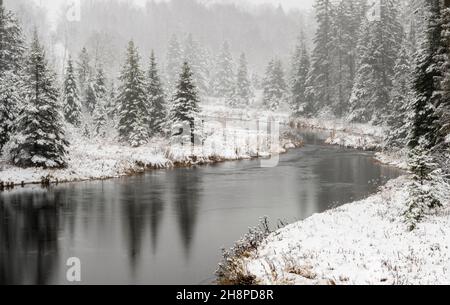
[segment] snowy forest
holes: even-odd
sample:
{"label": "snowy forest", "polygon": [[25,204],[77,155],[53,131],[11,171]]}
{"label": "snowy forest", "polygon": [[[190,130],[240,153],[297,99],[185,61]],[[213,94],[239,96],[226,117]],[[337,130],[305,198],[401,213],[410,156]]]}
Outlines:
{"label": "snowy forest", "polygon": [[[81,1],[80,21],[66,17],[67,4],[61,4],[59,13],[49,20],[45,9],[32,1],[0,1],[0,191],[22,184],[63,182],[109,178],[160,168],[198,165],[220,161],[272,156],[303,145],[302,140],[292,139],[292,129],[310,124],[340,135],[337,140],[331,136],[330,143],[367,150],[372,130],[377,130],[375,150],[389,159],[404,162],[408,177],[402,188],[407,194],[401,198],[402,212],[395,217],[411,232],[425,219],[446,209],[448,198],[450,123],[450,0],[315,0],[310,9],[286,9],[276,3],[246,8],[230,2],[185,0],[147,1],[143,6],[119,0]],[[356,143],[345,143],[344,133],[353,128],[363,129]],[[272,130],[275,121],[284,125],[279,145],[267,131]],[[235,272],[222,265],[221,277]]]}

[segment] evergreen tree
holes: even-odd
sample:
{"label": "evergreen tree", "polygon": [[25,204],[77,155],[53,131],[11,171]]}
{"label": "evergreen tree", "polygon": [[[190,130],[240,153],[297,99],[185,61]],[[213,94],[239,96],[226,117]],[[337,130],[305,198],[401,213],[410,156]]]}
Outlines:
{"label": "evergreen tree", "polygon": [[166,61],[167,65],[166,66],[167,88],[167,92],[171,94],[175,91],[179,75],[180,75],[183,62],[183,52],[181,47],[175,34],[170,38]]}
{"label": "evergreen tree", "polygon": [[67,122],[75,126],[80,126],[81,122],[81,104],[79,98],[78,87],[77,87],[73,64],[71,57],[69,57],[65,77],[64,83],[63,98],[63,106],[64,116]]}
{"label": "evergreen tree", "polygon": [[41,166],[45,168],[59,168],[67,166],[66,156],[68,143],[65,139],[63,127],[63,118],[61,114],[62,110],[58,98],[58,91],[55,86],[55,75],[50,70],[46,61],[44,49],[40,44],[38,38],[37,33],[35,32],[25,67],[26,79],[25,83],[27,100],[23,109],[16,122],[16,127],[8,145],[7,143],[9,156],[13,164],[22,167]]}
{"label": "evergreen tree", "polygon": [[237,106],[244,106],[249,105],[251,99],[253,95],[252,88],[248,73],[247,62],[246,58],[245,53],[242,53],[240,57],[238,70],[237,77],[237,82],[235,86],[236,90],[235,97]]}
{"label": "evergreen tree", "polygon": [[14,123],[16,119],[19,112],[20,107],[22,98],[19,93],[22,91],[21,84],[22,83],[21,79],[12,72],[8,71],[0,75],[0,144],[0,155],[1,155],[3,146],[9,141],[12,130],[13,132]]}
{"label": "evergreen tree", "polygon": [[352,109],[351,118],[353,121],[364,122],[371,122],[375,124],[379,124],[385,121],[384,117],[387,112],[394,73],[394,68],[398,52],[401,47],[401,43],[403,34],[402,27],[398,20],[398,16],[397,1],[391,0],[380,0],[380,16],[374,20],[366,19],[363,26],[358,46],[359,60],[357,73],[350,100]]}
{"label": "evergreen tree", "polygon": [[333,8],[331,0],[316,0],[315,4],[316,18],[318,24],[318,28],[314,39],[315,47],[313,51],[312,62],[312,68],[309,76],[308,85],[309,83],[308,94],[313,99],[316,112],[321,110],[324,107],[331,106],[332,89],[331,62],[332,64],[331,51],[332,47],[331,45],[332,41],[331,37],[332,33],[332,10]]}
{"label": "evergreen tree", "polygon": [[189,126],[190,130],[190,140],[193,145],[195,142],[195,121],[200,111],[198,94],[193,79],[192,73],[189,65],[186,61],[183,66],[183,70],[177,87],[177,91],[173,98],[169,117],[172,128],[177,126],[182,128],[185,126]]}
{"label": "evergreen tree", "polygon": [[271,110],[274,111],[278,109],[281,102],[285,101],[287,86],[284,77],[284,73],[281,60],[272,60],[269,64],[266,71],[266,75],[264,81],[264,85],[263,102],[266,107]]}
{"label": "evergreen tree", "polygon": [[425,149],[430,149],[443,142],[444,138],[442,134],[437,109],[442,105],[441,83],[443,79],[443,71],[441,71],[443,63],[442,33],[441,0],[428,0],[425,8],[428,12],[426,19],[426,30],[421,40],[421,45],[416,58],[416,67],[414,75],[413,86],[415,93],[415,98],[412,102],[411,108],[412,112],[412,124],[409,139],[409,146],[412,150],[419,145],[419,139],[424,138],[428,145]]}
{"label": "evergreen tree", "polygon": [[391,93],[391,99],[387,114],[386,115],[387,119],[386,121],[389,127],[386,141],[388,146],[392,148],[403,149],[407,144],[407,139],[409,127],[408,106],[412,99],[412,67],[410,49],[411,51],[411,45],[405,37],[394,68],[394,74],[393,89]]}
{"label": "evergreen tree", "polygon": [[184,51],[184,60],[189,62],[193,76],[194,82],[200,94],[204,95],[208,94],[208,87],[209,71],[207,54],[202,48],[198,42],[194,40],[192,34],[189,34],[186,39]]}
{"label": "evergreen tree", "polygon": [[446,1],[442,9],[442,36],[441,40],[442,44],[440,52],[438,52],[442,54],[442,59],[441,70],[443,74],[443,78],[441,84],[442,96],[441,103],[438,109],[440,117],[440,126],[442,126],[440,132],[442,135],[447,137],[447,143],[450,142],[449,134],[450,136],[450,2]]}
{"label": "evergreen tree", "polygon": [[84,47],[83,47],[79,56],[79,58],[77,64],[77,69],[79,89],[81,94],[82,100],[86,101],[87,91],[88,89],[91,85],[91,81],[93,76],[92,74],[91,59],[89,54],[86,48]]}
{"label": "evergreen tree", "polygon": [[149,138],[149,115],[147,107],[147,97],[145,87],[145,74],[141,69],[139,65],[140,58],[136,47],[133,41],[130,41],[127,50],[126,60],[123,66],[120,78],[121,84],[119,91],[118,102],[119,106],[118,113],[118,128],[120,140],[129,144],[134,147],[140,146],[147,143]]}
{"label": "evergreen tree", "polygon": [[221,52],[220,56],[218,57],[217,68],[213,86],[214,86],[215,95],[222,98],[226,98],[228,101],[232,98],[234,91],[235,80],[233,64],[233,60],[228,43],[224,42]]}
{"label": "evergreen tree", "polygon": [[92,115],[96,107],[97,103],[96,88],[96,84],[94,80],[90,79],[87,83],[87,85],[85,93],[84,106],[86,108],[88,115]]}
{"label": "evergreen tree", "polygon": [[297,47],[297,52],[296,60],[298,61],[293,61],[293,67],[296,71],[293,77],[291,88],[291,109],[294,115],[298,116],[303,115],[308,116],[314,113],[314,107],[311,100],[307,95],[307,79],[309,74],[310,64],[309,54],[303,41]]}
{"label": "evergreen tree", "polygon": [[441,201],[437,198],[435,188],[436,184],[433,172],[436,167],[433,157],[430,155],[428,147],[431,145],[425,138],[421,137],[418,141],[417,145],[411,150],[409,158],[409,166],[412,173],[411,181],[408,187],[409,195],[407,201],[407,207],[405,213],[405,220],[409,230],[414,230],[419,222],[421,221],[427,211],[441,206]]}
{"label": "evergreen tree", "polygon": [[4,6],[2,0],[0,0],[0,75],[7,71],[19,71],[22,65],[24,52],[25,50],[22,29],[16,17],[11,11],[7,11]]}
{"label": "evergreen tree", "polygon": [[156,58],[152,49],[150,60],[150,68],[148,72],[148,76],[147,93],[149,101],[150,123],[150,130],[152,134],[158,134],[163,132],[164,126],[167,116],[167,110],[164,92],[162,84],[158,72]]}
{"label": "evergreen tree", "polygon": [[105,107],[108,118],[112,121],[114,121],[117,115],[117,90],[114,81],[111,81],[110,86],[109,85],[107,96],[108,96],[107,101]]}
{"label": "evergreen tree", "polygon": [[97,72],[95,82],[93,86],[94,92],[94,101],[92,114],[93,118],[94,127],[95,135],[97,136],[104,137],[106,133],[105,128],[107,124],[108,115],[106,108],[108,96],[107,97],[106,78],[102,65],[98,65]]}

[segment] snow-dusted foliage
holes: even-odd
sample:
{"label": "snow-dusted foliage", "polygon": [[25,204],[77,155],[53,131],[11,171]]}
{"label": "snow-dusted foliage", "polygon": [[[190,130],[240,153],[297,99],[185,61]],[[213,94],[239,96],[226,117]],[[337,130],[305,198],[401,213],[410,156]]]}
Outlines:
{"label": "snow-dusted foliage", "polygon": [[266,70],[266,74],[264,80],[264,91],[263,102],[266,108],[273,111],[277,110],[282,102],[286,101],[287,97],[287,86],[285,80],[283,66],[281,60],[277,59],[273,59],[269,64]]}
{"label": "snow-dusted foliage", "polygon": [[394,71],[393,88],[391,94],[391,100],[388,106],[388,111],[386,115],[386,122],[389,127],[386,138],[387,146],[392,148],[401,149],[407,146],[408,131],[410,126],[409,108],[408,106],[413,98],[412,89],[412,69],[410,49],[411,46],[408,40],[405,38],[403,42],[395,64]]}
{"label": "snow-dusted foliage", "polygon": [[148,103],[148,109],[150,117],[150,124],[149,128],[152,135],[156,135],[162,133],[167,119],[167,108],[165,96],[163,86],[159,74],[156,60],[155,55],[153,49],[150,58],[150,67],[148,73],[147,87]]}
{"label": "snow-dusted foliage", "polygon": [[[193,76],[193,80],[198,89],[200,95],[205,95],[209,93],[209,57],[207,52],[203,48],[198,41],[194,39],[192,34],[189,34],[186,39],[184,47],[184,54],[183,61],[186,61],[190,63],[191,69]],[[181,70],[181,66],[180,65],[178,75]]]}
{"label": "snow-dusted foliage", "polygon": [[120,78],[121,84],[119,89],[118,102],[119,106],[118,115],[118,125],[119,137],[122,142],[127,143],[134,147],[140,146],[148,142],[149,138],[149,118],[147,96],[145,86],[145,74],[141,69],[139,61],[140,59],[137,49],[133,41],[130,41],[127,50],[126,58],[122,70]]}
{"label": "snow-dusted foliage", "polygon": [[13,73],[8,71],[0,75],[0,145],[0,156],[3,146],[9,141],[11,133],[13,129],[15,120],[20,111],[22,98],[21,93],[23,93],[23,87],[22,80]]}
{"label": "snow-dusted foliage", "polygon": [[77,63],[77,68],[76,68],[81,99],[86,102],[87,91],[93,76],[93,69],[91,65],[91,58],[86,47],[83,47],[79,55]]}
{"label": "snow-dusted foliage", "polygon": [[26,97],[25,104],[15,124],[14,132],[10,140],[6,146],[7,155],[12,163],[21,167],[31,167],[60,168],[67,166],[66,153],[68,144],[65,138],[63,127],[63,121],[62,110],[58,99],[59,95],[54,74],[49,68],[45,56],[45,52],[38,39],[37,33],[35,32],[26,63],[25,72],[25,85]]}
{"label": "snow-dusted foliage", "polygon": [[390,0],[380,0],[380,16],[374,20],[368,19],[365,20],[358,45],[359,60],[355,83],[350,101],[351,110],[350,119],[361,122],[371,122],[379,124],[385,121],[385,116],[390,98],[390,93],[392,89],[395,63],[402,39],[402,27],[398,19],[398,1]]}
{"label": "snow-dusted foliage", "polygon": [[82,111],[78,88],[72,59],[69,57],[67,64],[66,72],[63,87],[63,106],[64,116],[67,122],[75,126],[80,126],[81,120]]}
{"label": "snow-dusted foliage", "polygon": [[[169,117],[171,126],[168,127],[172,130],[172,137],[189,137],[189,141],[194,145],[195,139],[195,121],[198,117],[200,110],[199,105],[199,99],[197,89],[194,83],[192,73],[188,62],[185,62],[183,66],[183,70],[178,83],[177,90],[173,98]],[[183,144],[186,139],[181,139]],[[183,129],[189,128],[188,132]]]}
{"label": "snow-dusted foliage", "polygon": [[234,64],[230,49],[228,42],[224,42],[221,51],[220,55],[218,57],[216,67],[216,74],[213,81],[214,92],[216,96],[220,97],[225,98],[229,101],[232,101],[233,94],[235,91],[235,81]]}
{"label": "snow-dusted foliage", "polygon": [[233,106],[242,107],[249,105],[251,99],[254,95],[252,88],[251,82],[249,78],[248,65],[245,53],[242,53],[239,60],[239,65],[237,75],[237,82],[235,86],[235,92],[233,98],[234,101],[232,102]]}
{"label": "snow-dusted foliage", "polygon": [[3,1],[0,4],[0,75],[6,71],[10,70],[17,71],[21,70],[21,66],[25,49],[25,45],[21,26],[19,23],[17,18],[13,12],[9,11],[3,6]]}
{"label": "snow-dusted foliage", "polygon": [[166,58],[166,89],[169,95],[172,95],[176,88],[177,83],[179,76],[181,72],[181,68],[183,63],[183,52],[177,37],[177,36],[173,34],[169,42],[168,47]]}
{"label": "snow-dusted foliage", "polygon": [[310,66],[310,61],[309,54],[306,48],[303,38],[299,43],[296,48],[296,52],[292,61],[293,70],[292,74],[291,93],[291,109],[294,116],[310,116],[314,112],[314,108],[312,99],[307,95],[307,78],[309,74]]}

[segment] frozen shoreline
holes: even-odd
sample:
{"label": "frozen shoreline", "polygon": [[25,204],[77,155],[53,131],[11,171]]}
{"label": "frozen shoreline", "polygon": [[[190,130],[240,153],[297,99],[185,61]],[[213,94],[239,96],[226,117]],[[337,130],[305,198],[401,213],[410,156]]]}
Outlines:
{"label": "frozen shoreline", "polygon": [[404,201],[407,195],[405,189],[406,177],[402,177],[389,182],[379,193],[361,201],[350,203],[341,207],[319,214],[281,229],[269,235],[256,250],[244,257],[237,258],[237,263],[257,284],[292,284],[296,285],[363,284],[450,284],[450,208],[447,201],[442,209],[424,219],[413,232],[408,232],[405,224],[401,221],[404,210]]}
{"label": "frozen shoreline", "polygon": [[[223,278],[225,282],[245,279],[258,284],[328,285],[341,284],[450,284],[450,210],[449,199],[445,198],[444,207],[433,214],[427,216],[414,232],[408,232],[406,225],[402,221],[405,207],[407,176],[403,176],[390,182],[377,193],[361,201],[353,202],[303,220],[276,231],[265,237],[256,248],[235,257],[228,258],[232,278]],[[326,142],[330,144],[366,150],[377,150],[381,146],[382,130],[371,126],[346,124],[347,123],[306,119],[298,119],[292,122],[298,126],[331,131],[330,137]],[[379,162],[407,170],[405,152],[391,153],[378,152],[375,157]],[[449,186],[442,186],[441,190],[442,194],[450,194]]]}

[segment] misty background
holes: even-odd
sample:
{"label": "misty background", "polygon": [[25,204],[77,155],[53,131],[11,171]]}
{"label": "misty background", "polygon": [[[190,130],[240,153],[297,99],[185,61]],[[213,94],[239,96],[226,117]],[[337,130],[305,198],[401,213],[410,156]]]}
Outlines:
{"label": "misty background", "polygon": [[149,56],[150,50],[154,49],[163,74],[166,63],[166,54],[171,37],[175,35],[182,46],[190,34],[212,65],[219,55],[223,42],[228,42],[233,58],[236,62],[242,52],[246,53],[250,72],[262,75],[268,61],[275,57],[280,57],[287,68],[299,36],[302,32],[310,48],[312,44],[312,38],[316,29],[312,1],[282,0],[273,1],[267,0],[236,1],[232,0],[213,1],[197,0],[170,0],[166,1],[154,0],[81,0],[80,21],[71,21],[66,17],[70,0],[6,0],[5,5],[16,12],[24,27],[24,31],[29,38],[36,25],[47,47],[51,61],[58,74],[62,74],[69,54],[76,58],[83,47],[87,48],[96,65],[101,62],[109,77],[115,77],[123,60],[127,42],[132,38],[139,48],[142,56],[146,61]]}

